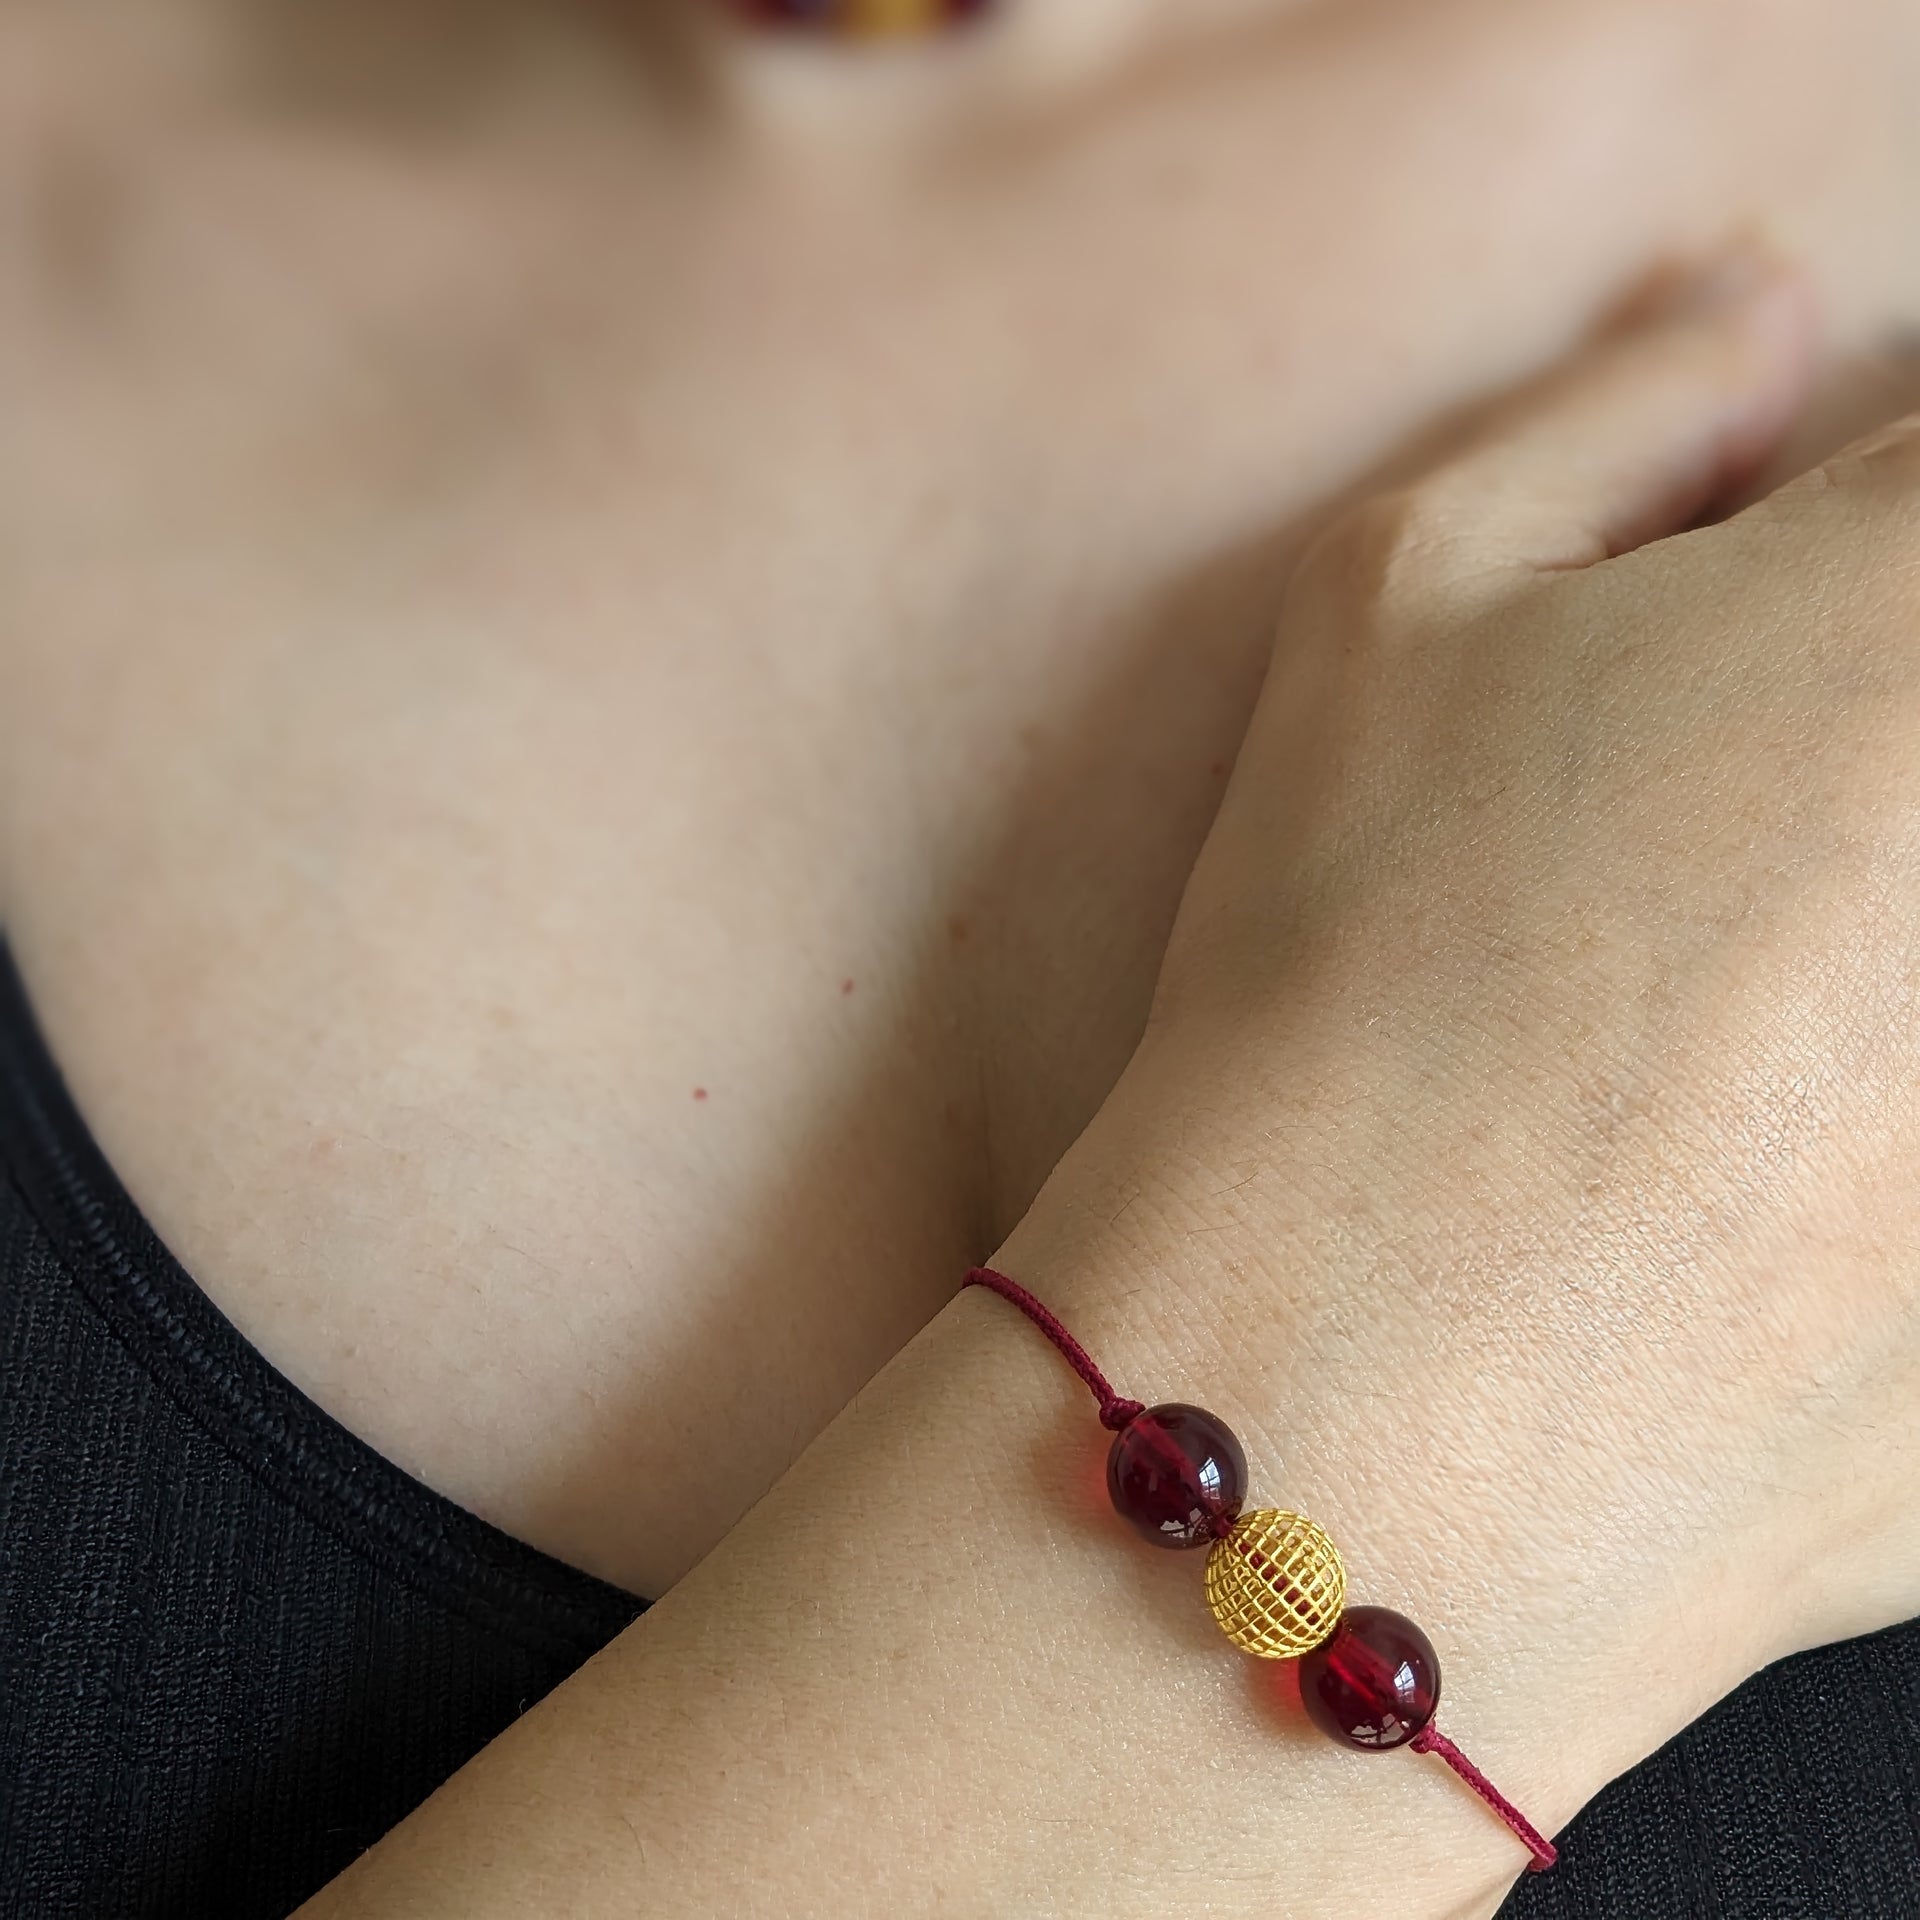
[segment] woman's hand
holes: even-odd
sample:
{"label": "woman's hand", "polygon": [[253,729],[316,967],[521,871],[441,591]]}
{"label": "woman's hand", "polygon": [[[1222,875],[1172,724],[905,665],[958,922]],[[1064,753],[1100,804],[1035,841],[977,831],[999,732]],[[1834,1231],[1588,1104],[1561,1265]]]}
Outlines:
{"label": "woman's hand", "polygon": [[1439,1630],[1456,1733],[1552,1809],[1635,1760],[1773,1657],[1920,1612],[1920,686],[1920,421],[1889,429],[1728,523],[1627,551],[1693,515],[1750,470],[1791,404],[1801,321],[1795,289],[1779,284],[1619,343],[1515,412],[1461,459],[1346,519],[1302,567],[1251,737],[1183,907],[1146,1044],[1007,1257],[1143,1370],[1176,1349],[1182,1398],[1231,1377],[1271,1494],[1316,1513],[1348,1544],[1356,1587]]}
{"label": "woman's hand", "polygon": [[[1304,568],[1252,736],[1184,906],[1150,1033],[1126,1078],[1001,1256],[1084,1334],[1124,1392],[1212,1406],[1247,1443],[1254,1497],[1314,1513],[1344,1547],[1354,1595],[1406,1610],[1431,1632],[1447,1672],[1442,1723],[1548,1831],[1746,1674],[1786,1650],[1897,1619],[1920,1605],[1920,1364],[1914,1257],[1920,1214],[1920,847],[1920,431],[1892,432],[1725,525],[1611,556],[1689,517],[1748,474],[1798,397],[1806,340],[1799,293],[1775,284],[1627,339],[1523,406],[1442,473],[1349,519]],[[1190,1557],[1145,1552],[1104,1506],[1090,1403],[1053,1354],[1000,1301],[960,1299],[868,1388],[754,1513],[623,1640],[511,1731],[311,1908],[315,1920],[568,1913],[1341,1915],[1377,1898],[1383,1857],[1409,1920],[1482,1920],[1525,1861],[1514,1841],[1437,1762],[1338,1751],[1303,1723],[1289,1673],[1235,1657],[1207,1620]]]}

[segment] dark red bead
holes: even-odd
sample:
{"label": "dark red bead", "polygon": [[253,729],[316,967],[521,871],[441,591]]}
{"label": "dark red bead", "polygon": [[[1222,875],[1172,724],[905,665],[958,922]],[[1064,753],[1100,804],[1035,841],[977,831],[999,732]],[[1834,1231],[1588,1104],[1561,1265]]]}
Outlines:
{"label": "dark red bead", "polygon": [[786,26],[832,26],[840,13],[839,0],[734,0],[735,9],[750,19],[762,24]]}
{"label": "dark red bead", "polygon": [[1347,1608],[1333,1636],[1299,1660],[1300,1695],[1311,1720],[1333,1740],[1364,1750],[1381,1751],[1401,1747],[1426,1727],[1437,1712],[1441,1684],[1438,1658],[1427,1636],[1409,1618],[1375,1605]]}
{"label": "dark red bead", "polygon": [[1222,1421],[1202,1408],[1169,1403],[1143,1411],[1116,1434],[1108,1458],[1108,1487],[1115,1509],[1146,1538],[1161,1546],[1182,1548],[1208,1545],[1238,1517],[1245,1498],[1246,1462],[1240,1443]]}

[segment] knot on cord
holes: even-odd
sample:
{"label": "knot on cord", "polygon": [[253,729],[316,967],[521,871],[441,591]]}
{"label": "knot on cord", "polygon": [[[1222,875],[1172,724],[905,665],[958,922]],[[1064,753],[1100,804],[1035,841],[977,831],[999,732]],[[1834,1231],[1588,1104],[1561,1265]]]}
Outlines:
{"label": "knot on cord", "polygon": [[978,1285],[1002,1296],[1033,1322],[1063,1356],[1099,1402],[1099,1417],[1104,1427],[1117,1432],[1145,1411],[1144,1403],[1118,1395],[1086,1351],[1061,1322],[1035,1295],[1013,1280],[989,1268],[974,1268],[965,1275],[961,1290]]}

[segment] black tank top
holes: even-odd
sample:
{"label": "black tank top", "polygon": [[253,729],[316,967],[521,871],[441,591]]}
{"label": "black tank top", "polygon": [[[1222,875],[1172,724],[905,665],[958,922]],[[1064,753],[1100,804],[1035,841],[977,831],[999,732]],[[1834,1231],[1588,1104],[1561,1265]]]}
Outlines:
{"label": "black tank top", "polygon": [[[241,1339],[149,1230],[92,1143],[37,1035],[4,948],[0,948],[0,1912],[8,1920],[278,1920],[333,1876],[501,1729],[640,1613],[641,1602],[516,1543],[401,1473],[305,1399]],[[1596,1800],[1564,1836],[1561,1867],[1520,1883],[1501,1920],[1920,1920],[1920,1622],[1787,1661],[1758,1677]],[[1383,1912],[1419,1863],[1382,1861]]]}

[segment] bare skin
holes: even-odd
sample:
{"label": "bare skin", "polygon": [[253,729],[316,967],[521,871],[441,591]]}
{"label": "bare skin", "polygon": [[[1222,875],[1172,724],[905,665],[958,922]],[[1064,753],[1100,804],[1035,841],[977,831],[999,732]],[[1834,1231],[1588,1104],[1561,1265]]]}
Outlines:
{"label": "bare skin", "polygon": [[[1314,1512],[1346,1546],[1354,1587],[1427,1623],[1447,1662],[1446,1724],[1549,1829],[1744,1676],[1786,1652],[1909,1617],[1920,1604],[1920,1293],[1920,886],[1919,419],[1875,439],[1725,525],[1656,543],[1747,469],[1798,399],[1807,324],[1799,290],[1778,281],[1722,308],[1656,324],[1547,386],[1464,455],[1345,521],[1302,567],[1246,748],[1181,910],[1147,1036],[1121,1082],[1004,1251],[1137,1391],[1209,1403],[1246,1439],[1258,1493]],[[1280,1914],[1311,1920],[1369,1910],[1390,1858],[1396,1908],[1422,1920],[1486,1920],[1522,1862],[1511,1838],[1434,1762],[1339,1752],[1305,1727],[1284,1675],[1233,1658],[1203,1614],[1190,1557],[1146,1552],[1101,1506],[1098,1432],[1081,1388],[1002,1303],[975,1293],[944,1310],[699,1569],[308,1908],[308,1920],[520,1915]]]}
{"label": "bare skin", "polygon": [[513,1532],[640,1592],[662,1593],[701,1557],[1021,1214],[1134,1048],[1180,890],[1221,794],[1262,672],[1277,584],[1302,529],[1366,472],[1462,404],[1551,360],[1659,271],[1748,224],[1805,244],[1841,343],[1868,347],[1914,308],[1895,136],[1912,123],[1904,9],[1741,0],[1463,0],[1201,9],[1169,44],[1124,10],[1048,11],[956,64],[812,65],[692,40],[668,63],[501,9],[513,55],[449,72],[455,25],[375,42],[352,87],[294,101],[249,11],[14,5],[5,10],[5,248],[0,911],[84,1111],[163,1236],[267,1356],[387,1455]]}

